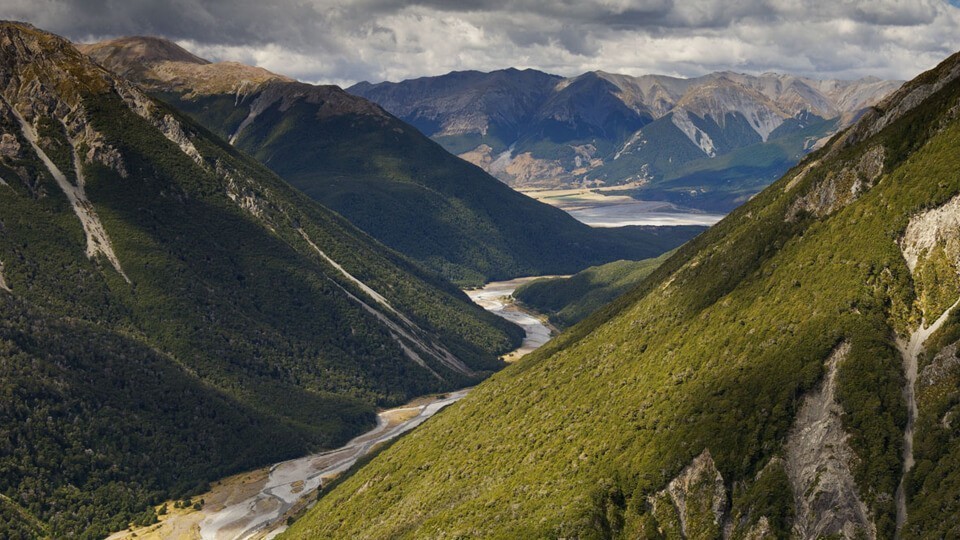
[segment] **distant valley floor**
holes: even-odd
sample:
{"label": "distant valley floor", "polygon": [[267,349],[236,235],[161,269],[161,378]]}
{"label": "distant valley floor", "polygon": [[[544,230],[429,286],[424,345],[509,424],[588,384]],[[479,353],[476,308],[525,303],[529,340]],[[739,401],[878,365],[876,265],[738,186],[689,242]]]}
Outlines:
{"label": "distant valley floor", "polygon": [[634,225],[668,226],[695,225],[711,226],[723,218],[725,214],[705,212],[701,210],[678,205],[670,202],[639,200],[625,194],[632,187],[617,186],[609,188],[588,188],[519,190],[523,193],[537,200],[562,209],[581,222],[594,227],[616,227]]}

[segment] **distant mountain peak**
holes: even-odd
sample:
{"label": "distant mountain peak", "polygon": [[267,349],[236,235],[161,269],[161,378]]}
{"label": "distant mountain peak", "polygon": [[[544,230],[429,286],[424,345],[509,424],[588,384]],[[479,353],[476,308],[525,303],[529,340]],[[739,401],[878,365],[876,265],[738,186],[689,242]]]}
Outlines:
{"label": "distant mountain peak", "polygon": [[[522,78],[521,73],[502,71],[488,73],[472,72],[468,78],[450,74],[395,83],[361,84],[348,90],[373,101],[412,124],[456,154],[480,166],[509,184],[520,188],[623,184],[637,181],[652,184],[676,179],[678,175],[696,174],[696,185],[713,194],[717,186],[702,171],[723,166],[703,161],[739,151],[727,168],[745,182],[770,182],[802,157],[902,83],[869,79],[853,81],[817,80],[784,73],[748,74],[727,70],[690,78],[650,74],[639,76],[596,70],[569,77],[543,76]],[[687,206],[696,202],[687,199],[693,190],[678,187],[665,195],[662,191],[654,195]],[[748,152],[747,147],[774,142],[781,146]],[[725,182],[720,190],[730,189],[733,183]],[[588,149],[589,159],[578,155]],[[727,173],[720,169],[717,180]]]}
{"label": "distant mountain peak", "polygon": [[293,82],[290,78],[276,74],[262,68],[229,61],[215,63],[192,54],[175,43],[163,38],[138,36],[121,38],[95,43],[77,45],[77,49],[111,71],[157,88],[169,91],[178,91],[183,88],[189,88],[196,94],[212,94],[227,91],[241,94],[270,81]]}
{"label": "distant mountain peak", "polygon": [[[99,50],[105,51],[99,55],[109,62],[115,64],[122,61],[129,64],[134,61],[144,64],[152,64],[160,62],[179,62],[202,65],[210,64],[210,61],[196,56],[174,42],[164,38],[149,36],[128,36],[91,44],[78,44],[77,48],[88,55],[90,51]],[[123,58],[117,58],[118,54]]]}

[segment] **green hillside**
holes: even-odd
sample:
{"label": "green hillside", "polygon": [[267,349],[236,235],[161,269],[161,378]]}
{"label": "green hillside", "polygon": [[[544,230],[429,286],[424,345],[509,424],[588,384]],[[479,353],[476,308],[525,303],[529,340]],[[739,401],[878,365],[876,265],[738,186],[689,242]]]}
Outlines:
{"label": "green hillside", "polygon": [[[826,146],[664,263],[639,287],[482,384],[467,397],[388,449],[319,501],[283,538],[632,538],[893,537],[901,501],[902,538],[948,538],[960,535],[960,475],[955,458],[960,447],[960,364],[955,357],[960,321],[955,312],[926,343],[915,385],[907,383],[920,342],[907,345],[922,322],[933,324],[960,295],[960,157],[960,54],[903,87]],[[914,465],[900,490],[909,426],[915,426]],[[915,422],[907,407],[915,390],[919,412]]]}
{"label": "green hillside", "polygon": [[148,522],[154,517],[148,505],[200,489],[208,480],[317,449],[336,446],[375,424],[375,408],[474,383],[503,366],[497,356],[519,345],[523,330],[478,308],[457,288],[380,244],[285,183],[268,170],[175,111],[89,61],[67,41],[26,25],[0,22],[0,394],[0,537],[35,536],[38,530],[55,538],[101,538],[133,521]]}
{"label": "green hillside", "polygon": [[[294,186],[383,243],[464,287],[520,276],[573,273],[592,265],[623,259],[639,259],[656,256],[688,240],[704,229],[697,227],[630,227],[619,229],[592,229],[560,210],[518,193],[482,170],[454,156],[414,128],[362,98],[353,96],[334,86],[317,86],[297,82],[247,66],[176,61],[145,60],[131,52],[146,38],[128,38],[84,46],[84,51],[113,71],[128,73],[155,95],[262,162]],[[265,79],[253,85],[245,80],[253,76]]]}
{"label": "green hillside", "polygon": [[546,278],[527,283],[518,288],[513,294],[516,299],[540,313],[548,315],[551,323],[562,328],[571,326],[637,285],[674,253],[671,251],[657,258],[638,261],[617,261],[603,265],[589,268],[569,277],[553,278]]}

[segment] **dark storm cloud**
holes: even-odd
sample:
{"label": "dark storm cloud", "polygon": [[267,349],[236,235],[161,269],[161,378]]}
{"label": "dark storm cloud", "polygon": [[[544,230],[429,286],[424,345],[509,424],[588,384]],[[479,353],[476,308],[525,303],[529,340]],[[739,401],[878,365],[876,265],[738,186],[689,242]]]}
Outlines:
{"label": "dark storm cloud", "polygon": [[676,0],[424,0],[409,2],[386,0],[357,0],[350,2],[311,0],[2,0],[0,17],[24,20],[79,41],[124,35],[158,35],[177,40],[210,58],[246,61],[307,80],[345,83],[360,80],[397,79],[461,69],[493,69],[510,66],[533,67],[568,75],[592,69],[638,74],[649,71],[692,76],[715,69],[792,71],[812,75],[851,77],[866,75],[905,78],[913,75],[959,47],[960,10],[943,0]]}

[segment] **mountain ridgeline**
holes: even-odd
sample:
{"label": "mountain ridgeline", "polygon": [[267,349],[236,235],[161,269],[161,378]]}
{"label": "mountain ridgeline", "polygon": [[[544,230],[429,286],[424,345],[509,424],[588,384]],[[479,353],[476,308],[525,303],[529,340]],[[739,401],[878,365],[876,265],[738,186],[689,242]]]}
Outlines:
{"label": "mountain ridgeline", "polygon": [[508,69],[489,73],[460,72],[393,83],[358,83],[347,91],[371,100],[418,128],[452,152],[476,164],[516,188],[636,184],[636,198],[663,200],[713,211],[729,211],[772,182],[838,129],[847,126],[860,112],[897,88],[901,82],[866,79],[853,81],[817,80],[781,74],[747,75],[724,71],[690,79],[653,75],[637,77],[594,71],[568,79],[531,70]]}
{"label": "mountain ridgeline", "polygon": [[636,288],[492,378],[387,450],[319,500],[282,538],[847,538],[933,538],[960,537],[960,300],[960,53],[904,85],[758,195],[673,255]]}
{"label": "mountain ridgeline", "polygon": [[149,505],[198,490],[210,479],[339,444],[375,424],[375,408],[474,383],[503,366],[497,356],[519,345],[523,330],[476,307],[459,289],[379,243],[281,180],[272,172],[169,106],[144,94],[139,87],[98,66],[66,40],[24,24],[0,22],[0,393],[0,533],[2,537],[100,538],[133,522],[148,523],[155,517]]}
{"label": "mountain ridgeline", "polygon": [[593,230],[565,213],[521,195],[475,166],[458,159],[416,130],[367,100],[349,94],[337,87],[303,84],[261,69],[229,62],[212,63],[194,56],[170,42],[155,38],[125,38],[80,47],[99,63],[138,82],[154,96],[181,110],[238,148],[248,152],[298,189],[335,211],[378,240],[461,285],[478,285],[487,281],[529,275],[573,273],[591,265],[622,259],[637,259],[659,255],[697,234],[702,228],[629,227],[618,230]]}

